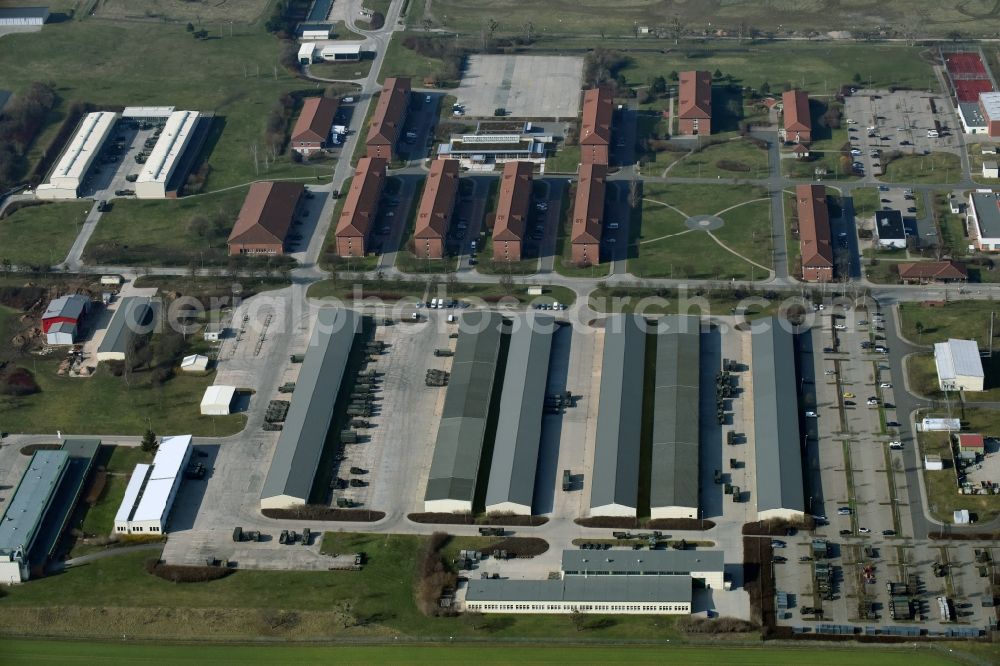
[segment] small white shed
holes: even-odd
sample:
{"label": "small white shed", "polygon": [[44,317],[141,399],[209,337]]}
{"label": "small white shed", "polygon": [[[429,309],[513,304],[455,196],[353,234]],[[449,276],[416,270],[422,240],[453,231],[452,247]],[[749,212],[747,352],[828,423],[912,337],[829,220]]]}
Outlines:
{"label": "small white shed", "polygon": [[202,415],[227,415],[231,413],[231,406],[237,387],[220,385],[208,386],[201,402],[200,409]]}
{"label": "small white shed", "polygon": [[181,361],[181,370],[187,372],[206,372],[209,364],[209,360],[207,356],[195,354],[187,356]]}
{"label": "small white shed", "polygon": [[924,456],[925,470],[932,471],[940,471],[944,469],[943,462],[941,456],[933,454],[928,454]]}
{"label": "small white shed", "polygon": [[969,511],[964,509],[953,511],[953,523],[957,525],[961,525],[970,524],[971,521]]}

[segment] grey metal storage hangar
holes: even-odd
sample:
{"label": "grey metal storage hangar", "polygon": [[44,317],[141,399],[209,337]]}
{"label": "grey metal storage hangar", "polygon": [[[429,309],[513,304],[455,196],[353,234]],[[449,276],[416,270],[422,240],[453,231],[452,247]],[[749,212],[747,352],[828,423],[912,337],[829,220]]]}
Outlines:
{"label": "grey metal storage hangar", "polygon": [[459,336],[433,454],[423,508],[428,512],[472,512],[477,478],[484,445],[487,423],[505,322],[499,313],[482,311],[465,313],[459,319]]}
{"label": "grey metal storage hangar", "polygon": [[590,508],[591,515],[635,517],[637,513],[641,425],[643,405],[643,383],[646,337],[646,323],[640,315],[614,315],[606,319],[604,348]]}
{"label": "grey metal storage hangar", "polygon": [[803,475],[800,444],[798,386],[796,378],[794,345],[792,335],[775,317],[763,321],[768,330],[752,333],[752,374],[754,405],[754,435],[756,478],[756,495],[758,519],[793,519],[804,517]]}
{"label": "grey metal storage hangar", "polygon": [[651,518],[698,518],[699,476],[700,321],[697,317],[669,316],[659,320],[656,332],[655,388],[652,438],[650,504]]}
{"label": "grey metal storage hangar", "polygon": [[133,336],[151,332],[153,327],[153,314],[151,298],[142,296],[130,296],[122,299],[119,303],[105,332],[102,342],[98,347],[96,356],[98,361],[124,361]]}
{"label": "grey metal storage hangar", "polygon": [[356,337],[361,330],[362,318],[356,311],[340,308],[324,308],[319,310],[316,324],[296,382],[296,388],[261,492],[260,509],[294,507],[308,502],[348,362]]}
{"label": "grey metal storage hangar", "polygon": [[616,549],[605,551],[567,550],[562,551],[561,569],[563,577],[626,576],[646,576],[687,575],[703,581],[707,588],[721,589],[725,588],[724,550],[667,550],[637,551]]}
{"label": "grey metal storage hangar", "polygon": [[556,324],[552,316],[525,314],[515,320],[508,351],[502,392],[499,405],[499,417],[485,502],[487,512],[508,512],[521,515],[531,515],[552,339]]}

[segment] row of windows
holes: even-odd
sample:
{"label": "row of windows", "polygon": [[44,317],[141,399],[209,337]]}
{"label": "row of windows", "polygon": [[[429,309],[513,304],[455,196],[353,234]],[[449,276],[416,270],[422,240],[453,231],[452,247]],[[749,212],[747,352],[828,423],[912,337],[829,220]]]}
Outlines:
{"label": "row of windows", "polygon": [[240,251],[241,254],[267,254],[271,255],[275,254],[275,249],[259,248],[241,248]]}
{"label": "row of windows", "polygon": [[[145,531],[142,526],[132,526],[132,532],[141,532]],[[157,526],[150,526],[148,530],[150,532],[160,532],[160,528]],[[118,532],[125,532],[129,529],[125,526],[118,526],[117,529]]]}
{"label": "row of windows", "polygon": [[586,611],[644,611],[689,612],[689,606],[684,604],[598,604],[526,603],[517,604],[503,603],[479,603],[473,602],[468,604],[469,610],[509,610],[514,611],[518,610],[549,611],[571,610]]}

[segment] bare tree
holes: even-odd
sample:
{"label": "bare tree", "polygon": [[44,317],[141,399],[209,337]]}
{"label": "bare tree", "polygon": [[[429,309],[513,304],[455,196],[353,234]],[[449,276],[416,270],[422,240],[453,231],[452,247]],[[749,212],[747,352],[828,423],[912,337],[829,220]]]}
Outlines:
{"label": "bare tree", "polygon": [[668,27],[669,32],[674,40],[674,44],[677,45],[680,39],[683,35],[685,31],[685,24],[681,20],[679,16],[675,14],[675,15],[671,17]]}

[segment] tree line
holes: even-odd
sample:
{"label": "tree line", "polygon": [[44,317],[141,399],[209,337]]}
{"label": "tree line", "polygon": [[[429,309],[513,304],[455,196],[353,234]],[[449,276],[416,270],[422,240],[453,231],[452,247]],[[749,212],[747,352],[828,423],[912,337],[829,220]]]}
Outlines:
{"label": "tree line", "polygon": [[24,172],[26,153],[38,134],[49,114],[58,101],[53,85],[34,81],[25,92],[13,98],[0,116],[0,190],[6,189],[14,185]]}

